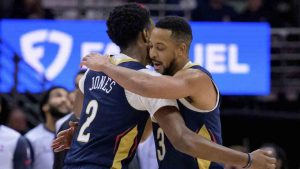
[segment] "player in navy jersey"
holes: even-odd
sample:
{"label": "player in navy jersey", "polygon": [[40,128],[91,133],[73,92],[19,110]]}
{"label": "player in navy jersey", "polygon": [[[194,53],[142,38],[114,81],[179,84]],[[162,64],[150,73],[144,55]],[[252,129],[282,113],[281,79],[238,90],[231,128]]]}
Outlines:
{"label": "player in navy jersey", "polygon": [[[220,94],[209,72],[200,66],[192,64],[188,58],[188,53],[192,37],[192,32],[188,23],[183,19],[179,17],[168,17],[159,20],[150,37],[151,44],[150,55],[153,64],[156,71],[170,76],[153,76],[112,65],[108,58],[96,56],[95,54],[85,58],[82,63],[91,69],[98,71],[103,71],[127,89],[138,94],[149,97],[175,99],[179,99],[177,100],[185,125],[178,113],[155,113],[154,116],[158,123],[154,123],[154,135],[156,139],[157,155],[159,162],[159,168],[164,169],[180,169],[184,168],[193,169],[199,168],[208,169],[215,169],[224,168],[220,164],[214,162],[226,163],[249,168],[275,168],[275,159],[270,156],[267,152],[260,150],[255,151],[249,154],[238,152],[221,146],[222,143],[219,104]],[[180,138],[178,139],[175,132],[179,133]],[[199,135],[203,137],[194,136]],[[210,144],[213,142],[217,144]]]}
{"label": "player in navy jersey", "polygon": [[[134,156],[138,144],[140,140],[150,113],[153,114],[157,111],[164,111],[170,109],[170,111],[176,110],[177,104],[174,100],[154,99],[141,97],[126,90],[104,73],[88,70],[79,82],[80,91],[77,96],[77,105],[79,100],[83,100],[82,110],[79,123],[78,128],[74,135],[71,146],[66,156],[64,169],[110,169],[127,169],[130,162]],[[147,44],[149,37],[149,32],[153,27],[149,17],[149,12],[144,8],[137,4],[129,4],[117,7],[111,12],[107,23],[107,32],[112,41],[118,45],[121,50],[121,54],[112,56],[111,59],[115,65],[145,72],[147,50]]]}

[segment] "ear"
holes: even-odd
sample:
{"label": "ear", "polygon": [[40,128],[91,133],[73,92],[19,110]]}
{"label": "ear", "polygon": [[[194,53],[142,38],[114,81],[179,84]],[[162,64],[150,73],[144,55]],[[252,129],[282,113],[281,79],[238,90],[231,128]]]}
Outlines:
{"label": "ear", "polygon": [[178,54],[179,56],[183,56],[185,53],[187,49],[187,45],[185,43],[181,42],[178,46],[177,48]]}
{"label": "ear", "polygon": [[45,104],[42,108],[42,109],[44,112],[48,112],[49,110],[50,109],[48,104]]}
{"label": "ear", "polygon": [[145,43],[149,43],[150,35],[148,30],[147,29],[143,29],[142,36]]}

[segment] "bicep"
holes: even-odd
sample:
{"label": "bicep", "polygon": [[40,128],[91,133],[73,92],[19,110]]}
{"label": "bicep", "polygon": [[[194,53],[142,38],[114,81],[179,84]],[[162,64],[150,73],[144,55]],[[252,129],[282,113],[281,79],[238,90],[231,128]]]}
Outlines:
{"label": "bicep", "polygon": [[135,93],[145,97],[157,98],[172,99],[176,99],[185,97],[189,95],[190,88],[189,87],[186,82],[187,82],[186,79],[169,76],[160,75],[159,73],[152,71],[148,69],[141,69],[138,71],[129,70],[132,72],[131,76],[128,76],[127,83],[124,83],[124,81],[120,81],[120,85],[124,87],[128,90]]}
{"label": "bicep", "polygon": [[190,83],[184,78],[175,77],[169,76],[155,76],[148,79],[147,78],[147,82],[144,82],[143,86],[148,88],[144,91],[149,91],[147,95],[147,97],[161,98],[168,99],[177,99],[186,97],[190,95],[191,93]]}
{"label": "bicep", "polygon": [[152,96],[147,96],[150,97],[155,97],[169,99],[177,99],[184,98],[190,96],[195,95],[195,92],[206,91],[207,87],[212,85],[211,84],[211,80],[209,76],[205,73],[199,70],[193,69],[189,69],[187,70],[181,71],[177,73],[173,76],[162,76],[154,77],[147,81],[145,84],[150,89],[152,88],[153,90],[149,92]]}

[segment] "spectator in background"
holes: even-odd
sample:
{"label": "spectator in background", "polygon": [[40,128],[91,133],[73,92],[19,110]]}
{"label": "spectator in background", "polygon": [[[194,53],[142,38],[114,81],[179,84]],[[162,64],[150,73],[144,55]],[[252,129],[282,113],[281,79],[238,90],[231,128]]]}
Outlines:
{"label": "spectator in background", "polygon": [[269,4],[270,7],[272,11],[272,13],[270,17],[270,23],[272,27],[293,27],[298,26],[299,22],[299,19],[297,19],[297,13],[299,10],[297,6],[296,1],[278,0],[269,0]]}
{"label": "spectator in background", "polygon": [[198,3],[197,7],[196,8],[192,13],[192,20],[197,21],[232,21],[236,20],[237,16],[237,14],[233,7],[230,6],[223,2],[225,0],[208,0],[208,2]]}
{"label": "spectator in background", "polygon": [[[69,97],[68,97],[70,101],[70,110],[73,110],[73,108],[75,100],[76,95],[76,91],[78,88],[79,81],[84,74],[85,74],[86,70],[87,69],[85,69],[78,71],[74,79],[75,89],[75,90],[69,93]],[[69,114],[60,119],[56,122],[56,131],[57,133],[62,130],[69,128],[69,123],[70,119],[76,119],[74,114],[73,112]],[[75,117],[70,117],[73,116]],[[80,116],[79,114],[78,116]],[[63,127],[64,126],[66,127]],[[62,129],[63,128],[65,129]]]}
{"label": "spectator in background", "polygon": [[49,19],[54,19],[54,17],[53,13],[49,10],[43,9],[41,0],[15,0],[13,6],[12,13],[10,17],[12,18],[25,19],[38,19],[42,18]]}
{"label": "spectator in background", "polygon": [[27,140],[16,131],[10,128],[3,125],[3,116],[2,105],[3,101],[0,95],[0,120],[1,118],[0,125],[0,161],[1,169],[31,169],[31,164],[32,160],[31,159],[30,148]]}
{"label": "spectator in background", "polygon": [[19,107],[13,107],[9,113],[8,115],[7,126],[17,131],[22,134],[22,135],[26,133],[28,129],[27,123],[27,119],[25,114],[23,110]]}
{"label": "spectator in background", "polygon": [[272,154],[276,159],[277,160],[276,163],[276,169],[288,169],[286,153],[285,152],[282,148],[275,144],[271,143],[265,143],[267,144],[263,144],[260,149],[272,152]]}
{"label": "spectator in background", "polygon": [[6,112],[7,112],[7,105],[8,105],[6,100],[0,95],[0,124],[5,124],[6,122],[7,117],[7,113],[3,113]]}
{"label": "spectator in background", "polygon": [[0,163],[1,169],[31,169],[31,164],[32,164],[30,147],[28,141],[16,131],[10,128],[0,124]]}
{"label": "spectator in background", "polygon": [[11,0],[1,0],[0,3],[0,18],[8,18],[11,14],[13,6],[13,1]]}
{"label": "spectator in background", "polygon": [[30,142],[32,147],[34,156],[33,159],[33,169],[52,169],[53,163],[53,152],[51,146],[51,144],[55,136],[55,124],[57,120],[65,115],[70,112],[70,102],[68,98],[68,92],[65,88],[59,87],[53,87],[47,91],[43,97],[41,101],[40,107],[41,111],[45,117],[45,123],[41,124],[29,131],[26,135]]}
{"label": "spectator in background", "polygon": [[263,7],[263,0],[248,0],[247,3],[246,9],[242,12],[239,18],[240,21],[255,22],[266,22],[268,19],[269,12],[265,9]]}

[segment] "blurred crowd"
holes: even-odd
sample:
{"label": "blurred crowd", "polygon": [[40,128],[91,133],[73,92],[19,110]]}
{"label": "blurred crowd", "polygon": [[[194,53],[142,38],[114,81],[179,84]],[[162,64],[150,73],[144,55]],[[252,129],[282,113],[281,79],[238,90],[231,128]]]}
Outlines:
{"label": "blurred crowd", "polygon": [[[31,145],[33,157],[36,156],[31,165],[36,165],[36,168],[51,169],[40,165],[52,165],[54,158],[48,158],[47,156],[53,157],[53,152],[50,145],[55,136],[55,132],[57,132],[66,120],[70,119],[72,114],[72,108],[74,101],[74,92],[68,91],[62,88],[58,90],[47,90],[50,94],[44,103],[41,103],[38,117],[31,117],[27,111],[26,106],[19,103],[13,103],[1,97],[0,108],[0,126],[4,125],[16,131],[27,138]],[[190,10],[189,19],[193,21],[207,21],[230,22],[268,22],[273,27],[295,27],[299,26],[299,19],[297,16],[297,11],[299,14],[299,7],[294,3],[297,1],[277,0],[185,0],[109,0],[110,3],[138,2],[145,4],[162,4],[177,5],[183,9]],[[61,14],[59,17],[52,4],[58,0],[0,0],[0,18],[31,19],[61,19]],[[155,169],[155,164],[156,160],[153,142],[145,142],[138,151],[139,157],[138,161],[141,169]],[[287,159],[285,151],[277,145],[270,143],[264,143],[261,148],[270,150],[278,160],[277,163],[277,169],[287,169]],[[72,16],[65,19],[88,19],[102,11],[95,12],[94,8],[81,10],[80,14],[73,14],[69,10],[65,16]],[[183,10],[166,10],[164,15],[173,15],[186,16]],[[85,0],[90,4],[96,3],[106,5],[108,0]],[[232,148],[245,152],[250,152],[248,146],[232,146]],[[61,4],[76,3],[76,0],[60,0]],[[34,148],[41,146],[45,156],[39,154]],[[159,11],[151,10],[151,14],[155,17],[160,15]],[[239,169],[234,166],[225,166],[226,169]],[[60,108],[56,110],[50,105],[59,105]],[[35,132],[39,135],[41,140],[37,140]],[[38,101],[33,105],[28,106],[34,106],[38,105]],[[0,154],[2,144],[0,139]],[[46,96],[39,96],[39,100]],[[43,106],[50,108],[43,110]],[[79,82],[76,79],[75,86]],[[59,120],[62,116],[65,120]],[[149,163],[150,159],[152,159],[152,164]],[[36,161],[42,164],[35,164]],[[54,101],[50,99],[54,96]]]}
{"label": "blurred crowd", "polygon": [[[0,11],[0,18],[37,19],[35,18],[56,19],[106,19],[107,7],[112,7],[113,5],[128,2],[138,2],[149,6],[152,16],[159,16],[161,11],[166,15],[177,15],[186,17],[193,21],[211,21],[226,22],[230,21],[245,22],[269,22],[272,27],[295,27],[299,25],[299,4],[294,4],[298,1],[288,0],[111,0],[107,3],[108,0],[83,0],[85,1],[69,0],[1,0]],[[154,5],[160,5],[174,5],[176,6],[157,8]],[[58,13],[59,9],[64,12]],[[187,16],[185,11],[189,11]]]}

